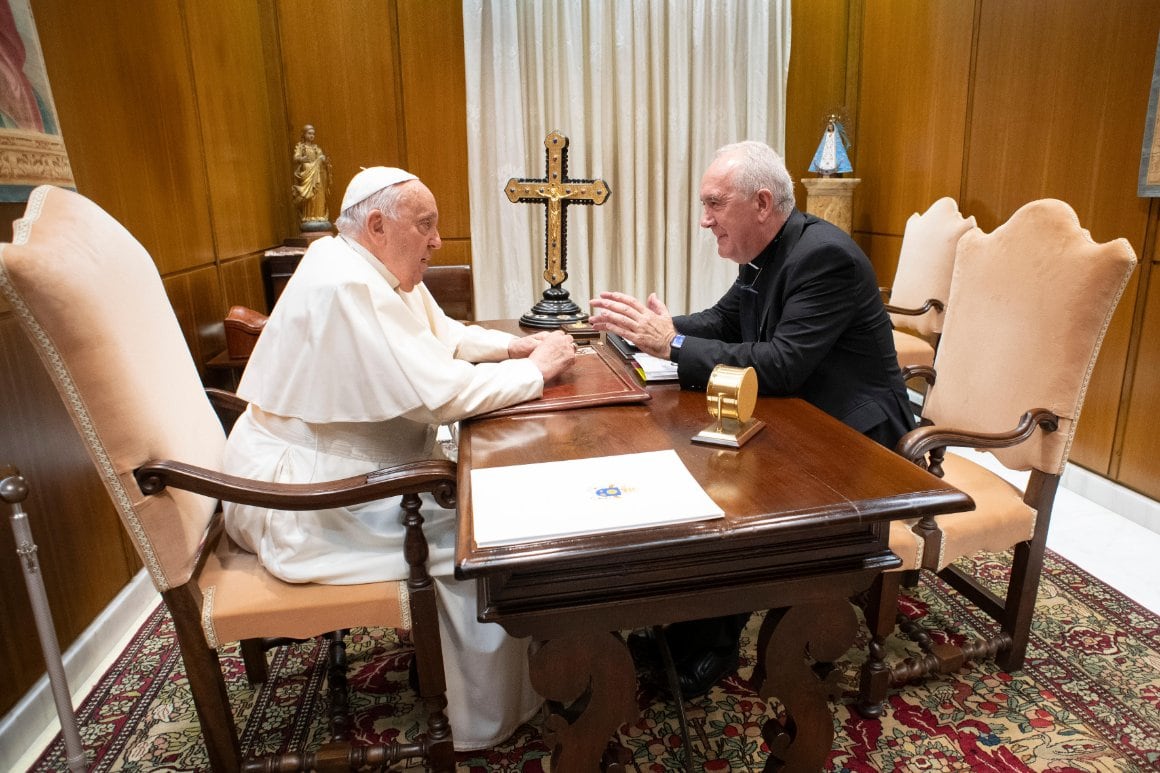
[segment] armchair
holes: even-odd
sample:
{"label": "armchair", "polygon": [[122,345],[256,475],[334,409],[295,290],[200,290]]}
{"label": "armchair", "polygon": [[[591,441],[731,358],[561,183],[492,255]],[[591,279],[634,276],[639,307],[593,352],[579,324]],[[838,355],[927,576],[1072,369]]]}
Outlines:
{"label": "armchair", "polygon": [[936,347],[942,328],[957,245],[961,236],[976,226],[974,217],[963,218],[954,199],[944,197],[937,200],[922,214],[914,213],[907,220],[893,286],[889,291],[886,307],[894,327],[894,342],[901,367],[933,365]]}
{"label": "armchair", "polygon": [[[82,195],[45,185],[32,192],[25,215],[14,224],[14,243],[0,245],[0,287],[53,379],[137,552],[172,616],[212,770],[345,770],[423,755],[434,770],[454,769],[452,734],[445,713],[445,686],[434,586],[425,566],[428,550],[422,529],[419,492],[430,492],[447,507],[454,503],[455,467],[449,462],[420,462],[322,484],[281,485],[245,480],[220,472],[226,434],[202,385],[154,263],[142,246],[114,219]],[[346,743],[346,723],[341,711],[332,718],[333,740],[317,750],[291,753],[266,760],[243,760],[217,650],[222,643],[240,641],[249,680],[265,680],[264,646],[279,639],[299,639],[361,626],[410,628],[414,644],[420,694],[429,713],[427,728],[414,742],[359,748]],[[402,518],[407,527],[405,550],[410,576],[404,581],[342,586],[285,583],[267,573],[253,555],[239,549],[224,532],[219,500],[273,504],[282,509],[309,510],[402,495]],[[229,393],[211,393],[227,422],[246,406]],[[331,674],[332,697],[340,710],[345,704],[345,680],[339,668]],[[331,649],[341,667],[341,637]]]}
{"label": "armchair", "polygon": [[[883,574],[871,589],[865,615],[873,637],[862,672],[858,708],[865,716],[881,716],[888,688],[929,674],[953,672],[972,659],[993,658],[1008,672],[1022,668],[1028,642],[1054,497],[1066,464],[1089,380],[1106,330],[1137,260],[1126,238],[1095,244],[1067,203],[1046,198],[1023,206],[990,235],[975,228],[959,241],[942,339],[932,368],[923,371],[934,379],[922,407],[923,425],[902,438],[897,450],[973,497],[976,510],[891,524],[890,548],[904,560],[901,569]],[[899,590],[905,570],[932,571],[994,620],[998,629],[960,645],[936,640],[910,622],[903,622],[926,655],[890,668],[885,662],[885,640],[894,630]],[[954,561],[978,552],[999,552],[1012,550],[1010,577],[1004,593],[996,593]],[[1031,472],[1024,492],[964,457],[944,452],[954,446],[988,450],[1008,469]]]}

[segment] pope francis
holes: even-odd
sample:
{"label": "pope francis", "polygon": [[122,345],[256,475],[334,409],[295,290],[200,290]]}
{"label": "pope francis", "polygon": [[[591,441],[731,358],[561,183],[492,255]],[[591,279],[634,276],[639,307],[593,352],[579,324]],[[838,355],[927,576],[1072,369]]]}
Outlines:
{"label": "pope francis", "polygon": [[[237,392],[251,404],[227,439],[225,471],[260,480],[289,483],[324,481],[358,475],[399,463],[438,457],[437,426],[542,395],[543,383],[572,365],[575,352],[570,337],[559,331],[520,337],[455,322],[443,313],[421,281],[431,253],[441,246],[436,202],[430,190],[412,174],[398,168],[372,167],[356,174],[346,190],[335,236],[314,240],[278,300],[248,362]],[[542,704],[528,680],[527,641],[510,638],[500,626],[476,621],[476,583],[453,580],[456,515],[427,501],[424,512],[430,548],[430,571],[437,583],[449,713],[457,750],[488,748],[504,740]],[[238,544],[258,554],[269,572],[288,581],[351,584],[407,577],[397,498],[359,506],[304,513],[228,503],[225,510],[227,532]]]}

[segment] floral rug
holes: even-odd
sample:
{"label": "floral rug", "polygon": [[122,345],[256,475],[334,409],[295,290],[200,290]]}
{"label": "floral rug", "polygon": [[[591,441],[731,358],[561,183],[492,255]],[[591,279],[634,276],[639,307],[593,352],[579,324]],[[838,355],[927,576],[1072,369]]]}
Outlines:
{"label": "floral rug", "polygon": [[[846,695],[833,705],[835,737],[827,771],[1160,771],[1160,619],[1049,550],[1039,594],[1026,665],[1018,674],[1005,674],[990,663],[892,692],[888,714],[880,721],[863,720],[848,705],[854,697],[864,640],[839,662]],[[207,762],[169,616],[160,606],[77,711],[91,771],[205,771]],[[280,648],[271,653],[270,680],[257,690],[248,687],[237,649],[226,649],[222,659],[244,750],[256,754],[318,746],[326,739],[325,700],[318,689],[325,677],[326,643],[312,642]],[[754,694],[748,685],[760,615],[754,615],[744,633],[741,669],[703,698],[686,703],[697,771],[762,771],[767,756],[759,728],[775,709]],[[348,640],[354,733],[364,741],[415,737],[424,721],[406,679],[412,651],[390,630],[353,630]],[[675,709],[664,696],[645,686],[638,692],[641,719],[620,729],[620,741],[633,755],[629,768],[644,773],[684,770],[684,754]],[[506,743],[485,753],[458,755],[458,771],[550,771],[550,756],[533,721]],[[953,620],[960,631],[991,630],[994,625],[938,580],[925,575],[922,584],[902,600],[908,613],[944,626]],[[67,771],[63,744],[59,735],[31,771]],[[979,573],[994,583],[1006,582],[1005,555],[974,559]],[[913,644],[897,635],[890,641],[890,661],[917,652]]]}

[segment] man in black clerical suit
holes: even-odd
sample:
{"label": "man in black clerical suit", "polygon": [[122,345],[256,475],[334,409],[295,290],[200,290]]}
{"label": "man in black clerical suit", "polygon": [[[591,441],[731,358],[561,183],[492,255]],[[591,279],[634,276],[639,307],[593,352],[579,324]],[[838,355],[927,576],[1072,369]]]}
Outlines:
{"label": "man in black clerical suit", "polygon": [[[828,222],[795,208],[793,182],[780,156],[764,143],[748,141],[721,147],[701,179],[700,196],[703,208],[700,224],[715,235],[720,256],[740,264],[737,280],[711,309],[674,318],[654,293],[645,302],[621,292],[605,292],[591,301],[593,327],[623,336],[647,353],[676,362],[681,388],[704,389],[716,364],[755,368],[761,394],[801,397],[890,449],[914,424],[893,341],[891,327],[869,259],[845,232]],[[674,624],[667,632],[685,696],[699,695],[738,666],[738,640],[748,614]]]}

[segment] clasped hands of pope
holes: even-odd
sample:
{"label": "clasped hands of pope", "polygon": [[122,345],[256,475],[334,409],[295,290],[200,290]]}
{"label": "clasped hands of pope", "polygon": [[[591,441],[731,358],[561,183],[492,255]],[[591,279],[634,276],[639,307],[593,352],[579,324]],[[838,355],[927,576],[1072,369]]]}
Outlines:
{"label": "clasped hands of pope", "polygon": [[540,369],[545,382],[568,370],[574,362],[577,346],[571,336],[559,329],[549,332],[545,331],[525,336],[514,338],[508,346],[508,356],[513,359],[526,357]]}

